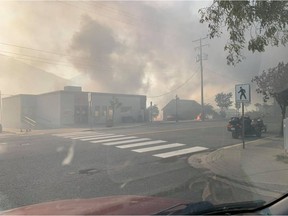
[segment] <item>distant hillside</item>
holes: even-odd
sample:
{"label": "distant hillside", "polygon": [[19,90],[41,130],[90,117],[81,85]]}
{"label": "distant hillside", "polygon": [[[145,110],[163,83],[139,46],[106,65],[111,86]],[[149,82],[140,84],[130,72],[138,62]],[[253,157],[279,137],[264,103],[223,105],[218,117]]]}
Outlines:
{"label": "distant hillside", "polygon": [[0,55],[0,91],[5,94],[36,94],[63,89],[63,85],[64,86],[69,83],[69,81],[50,73],[29,65],[22,62],[9,57],[4,56]]}

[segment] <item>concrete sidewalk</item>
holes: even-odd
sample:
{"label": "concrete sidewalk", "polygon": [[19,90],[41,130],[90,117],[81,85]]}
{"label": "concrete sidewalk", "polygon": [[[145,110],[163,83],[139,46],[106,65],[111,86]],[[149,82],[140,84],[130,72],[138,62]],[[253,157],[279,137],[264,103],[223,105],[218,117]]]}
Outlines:
{"label": "concrete sidewalk", "polygon": [[215,151],[191,156],[188,160],[189,164],[195,168],[203,169],[207,169],[217,176],[219,176],[243,184],[251,184],[263,189],[280,193],[288,192],[288,156],[283,147],[283,138],[275,137],[268,137],[261,139],[248,142],[245,149],[243,149],[241,144],[221,148]]}

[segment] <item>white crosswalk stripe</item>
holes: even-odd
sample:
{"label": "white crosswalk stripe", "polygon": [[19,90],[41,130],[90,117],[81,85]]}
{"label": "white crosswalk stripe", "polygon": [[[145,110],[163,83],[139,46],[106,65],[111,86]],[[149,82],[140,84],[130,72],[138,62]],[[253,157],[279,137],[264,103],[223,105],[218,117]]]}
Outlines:
{"label": "white crosswalk stripe", "polygon": [[122,149],[127,148],[137,147],[141,146],[150,145],[162,143],[163,143],[167,142],[162,140],[157,140],[155,141],[151,141],[138,143],[126,145],[116,146],[117,147]]}
{"label": "white crosswalk stripe", "polygon": [[86,136],[81,136],[71,137],[71,139],[81,139],[92,138],[103,137],[112,135],[116,135],[114,134],[100,134],[96,135],[92,135]]}
{"label": "white crosswalk stripe", "polygon": [[183,146],[186,144],[174,143],[172,144],[162,145],[156,146],[145,148],[132,150],[132,151],[140,153],[152,151],[164,149],[173,148],[181,146]]}
{"label": "white crosswalk stripe", "polygon": [[177,156],[185,154],[198,152],[201,151],[207,150],[209,148],[201,147],[197,146],[197,147],[188,148],[175,151],[163,153],[157,154],[152,156],[154,156],[162,158],[166,158],[170,157]]}
{"label": "white crosswalk stripe", "polygon": [[89,142],[94,143],[99,143],[97,141],[93,141],[96,140],[104,140],[112,138],[115,138],[124,137],[124,135],[112,135],[108,136],[104,136],[100,137],[94,139],[94,140]]}
{"label": "white crosswalk stripe", "polygon": [[120,137],[117,138],[107,139],[95,141],[91,141],[91,143],[99,143],[108,142],[122,140],[129,139],[133,139],[138,137],[131,136],[133,137],[122,137],[118,138]]}
{"label": "white crosswalk stripe", "polygon": [[8,133],[10,134],[0,134],[0,139],[3,138],[8,138],[14,136],[16,136],[16,134],[12,134]]}
{"label": "white crosswalk stripe", "polygon": [[112,145],[116,145],[125,144],[138,142],[143,141],[147,141],[152,139],[146,138],[140,138],[138,139],[128,140],[122,141],[112,142],[102,144],[105,145],[109,146]]}
{"label": "white crosswalk stripe", "polygon": [[64,138],[68,138],[81,137],[85,137],[99,135],[107,135],[109,134],[97,133],[88,133],[84,134],[80,134],[74,135],[63,136]]}
{"label": "white crosswalk stripe", "polygon": [[60,137],[69,136],[75,136],[83,134],[85,135],[86,134],[94,133],[95,134],[99,134],[97,132],[89,131],[82,131],[80,132],[74,132],[66,133],[52,134],[55,136],[62,136]]}
{"label": "white crosswalk stripe", "polygon": [[[79,132],[75,132],[59,134],[52,134],[55,136],[76,140],[85,141],[94,144],[99,144],[105,146],[113,146],[122,149],[128,149],[133,152],[141,153],[145,153],[154,152],[152,156],[159,158],[167,158],[179,156],[184,156],[195,153],[207,150],[209,148],[199,146],[187,148],[187,144],[177,143],[169,143],[163,140],[153,140],[149,138],[141,138],[134,136],[124,135],[120,135],[109,133],[103,133],[92,131],[83,131]],[[0,145],[4,145],[4,143],[0,143]],[[155,154],[155,152],[156,151],[159,153]]]}
{"label": "white crosswalk stripe", "polygon": [[84,138],[79,139],[82,141],[91,141],[97,139],[99,137],[105,137],[107,135],[116,135],[114,134],[108,134],[104,135],[97,135],[92,137],[86,138],[88,137]]}

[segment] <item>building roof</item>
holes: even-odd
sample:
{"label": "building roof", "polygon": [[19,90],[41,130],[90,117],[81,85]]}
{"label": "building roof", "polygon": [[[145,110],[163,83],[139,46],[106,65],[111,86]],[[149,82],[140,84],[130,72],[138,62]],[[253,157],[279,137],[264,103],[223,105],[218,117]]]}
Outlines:
{"label": "building roof", "polygon": [[87,94],[89,93],[103,95],[119,96],[132,97],[147,97],[144,95],[137,95],[127,94],[111,93],[94,92],[89,92],[79,91],[61,90],[57,90],[59,91],[55,91],[43,93],[37,95],[29,94],[21,94],[15,95],[8,97],[4,97],[7,98],[17,97],[24,96],[38,96],[52,94],[67,93],[76,94],[80,94],[82,93]]}
{"label": "building roof", "polygon": [[[188,106],[192,106],[190,105],[194,106],[196,105],[197,106],[202,106],[199,103],[194,100],[191,100],[179,99],[178,102],[180,104],[183,106],[183,105],[186,106],[184,105]],[[174,106],[176,102],[176,99],[173,99],[167,103],[162,109],[163,110],[167,109],[170,106]]]}

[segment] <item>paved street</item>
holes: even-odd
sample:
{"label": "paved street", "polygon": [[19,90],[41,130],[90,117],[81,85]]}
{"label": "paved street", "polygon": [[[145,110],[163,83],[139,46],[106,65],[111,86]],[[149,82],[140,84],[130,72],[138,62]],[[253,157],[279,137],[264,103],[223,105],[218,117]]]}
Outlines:
{"label": "paved street", "polygon": [[[203,171],[192,168],[186,160],[193,154],[205,151],[211,151],[226,146],[241,143],[241,140],[232,139],[230,133],[226,131],[225,122],[196,122],[176,123],[172,122],[162,123],[155,122],[150,124],[135,127],[115,128],[100,128],[92,130],[85,129],[69,131],[64,130],[43,131],[43,133],[11,134],[1,134],[0,139],[0,206],[2,210],[25,205],[53,200],[79,198],[90,198],[95,197],[127,194],[134,195],[149,195],[173,197],[195,201],[200,201],[203,192],[191,187],[192,180],[201,177]],[[252,137],[247,140],[256,139]]]}

